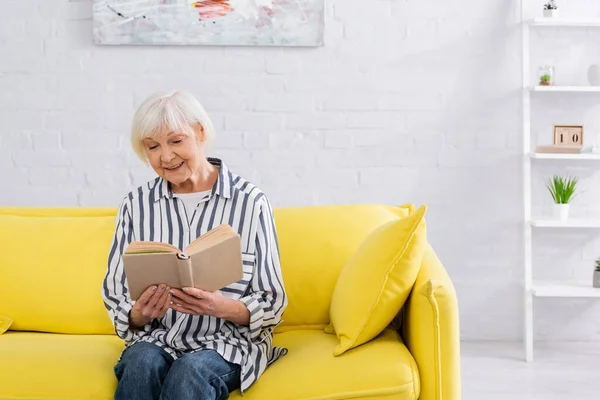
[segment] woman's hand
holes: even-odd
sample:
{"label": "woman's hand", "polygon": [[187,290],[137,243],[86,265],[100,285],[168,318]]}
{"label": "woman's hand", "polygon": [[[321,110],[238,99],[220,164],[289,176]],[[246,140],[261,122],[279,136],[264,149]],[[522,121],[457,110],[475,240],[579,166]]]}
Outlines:
{"label": "woman's hand", "polygon": [[159,318],[164,316],[168,310],[171,302],[171,297],[170,288],[163,284],[157,286],[152,286],[147,289],[146,290],[135,303],[130,312],[129,323],[134,328],[138,328],[145,325],[155,318]]}
{"label": "woman's hand", "polygon": [[226,319],[239,325],[247,325],[249,321],[249,312],[245,304],[239,301],[226,298],[220,291],[210,292],[195,288],[183,288],[183,290],[175,289],[170,290],[173,295],[171,308],[179,312],[195,315],[208,315],[213,317]]}

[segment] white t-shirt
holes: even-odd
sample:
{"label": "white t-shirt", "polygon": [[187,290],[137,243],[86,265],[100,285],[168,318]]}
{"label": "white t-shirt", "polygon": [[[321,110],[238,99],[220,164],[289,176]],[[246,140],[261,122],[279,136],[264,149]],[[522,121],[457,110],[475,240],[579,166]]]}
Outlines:
{"label": "white t-shirt", "polygon": [[188,218],[192,218],[195,210],[198,204],[205,199],[207,199],[212,190],[205,190],[207,191],[188,193],[176,193],[175,196],[181,199],[185,206]]}

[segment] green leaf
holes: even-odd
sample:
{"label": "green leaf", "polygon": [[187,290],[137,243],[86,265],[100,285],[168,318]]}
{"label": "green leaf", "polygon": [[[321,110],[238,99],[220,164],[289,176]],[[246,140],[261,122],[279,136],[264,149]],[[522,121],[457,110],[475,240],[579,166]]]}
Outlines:
{"label": "green leaf", "polygon": [[576,190],[578,182],[578,177],[568,177],[570,176],[563,177],[555,175],[547,182],[546,186],[550,193],[553,199],[556,204],[568,204],[576,195]]}

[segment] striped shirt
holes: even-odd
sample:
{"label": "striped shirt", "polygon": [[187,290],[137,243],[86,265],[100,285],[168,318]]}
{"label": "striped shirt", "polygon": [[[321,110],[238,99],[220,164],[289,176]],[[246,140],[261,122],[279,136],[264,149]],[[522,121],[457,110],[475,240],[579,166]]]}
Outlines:
{"label": "striped shirt", "polygon": [[[220,168],[217,181],[205,199],[200,201],[190,216],[183,203],[171,189],[167,181],[159,177],[148,182],[128,194],[119,206],[115,232],[108,259],[108,268],[103,283],[103,299],[118,336],[129,346],[139,341],[155,343],[176,359],[184,353],[207,349],[214,349],[227,361],[240,365],[242,394],[256,381],[271,363],[287,353],[287,349],[272,346],[273,329],[279,324],[287,303],[280,267],[279,249],[271,205],[265,194],[253,184],[229,171],[220,159],[209,158],[210,163]],[[250,312],[249,326],[241,326],[220,318],[185,314],[169,309],[164,317],[156,319],[136,330],[129,326],[129,313],[132,306],[123,269],[122,255],[128,243],[135,240],[166,242],[182,249],[199,236],[222,223],[230,225],[241,237],[243,267],[243,279],[221,290],[224,296],[244,302]]]}

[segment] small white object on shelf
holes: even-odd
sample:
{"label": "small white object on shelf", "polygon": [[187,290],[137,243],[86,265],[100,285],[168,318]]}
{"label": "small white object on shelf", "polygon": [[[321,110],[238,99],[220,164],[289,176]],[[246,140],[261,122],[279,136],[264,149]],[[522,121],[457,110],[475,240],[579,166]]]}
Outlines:
{"label": "small white object on shelf", "polygon": [[586,298],[600,298],[600,288],[593,288],[591,281],[540,281],[534,280],[532,286],[533,295],[537,297],[563,297]]}
{"label": "small white object on shelf", "polygon": [[557,218],[533,218],[530,222],[531,226],[535,227],[546,228],[600,228],[600,220],[595,219],[579,218],[570,218],[566,220],[561,220]]}
{"label": "small white object on shelf", "polygon": [[549,18],[553,18],[558,16],[558,7],[556,4],[555,0],[549,0],[544,4],[543,9],[543,13],[544,17]]}
{"label": "small white object on shelf", "polygon": [[558,17],[558,10],[556,9],[544,9],[543,12],[544,10],[543,14],[545,18],[554,18]]}
{"label": "small white object on shelf", "polygon": [[566,221],[568,219],[569,211],[569,204],[554,204],[553,209],[554,207],[554,217],[562,221]]}
{"label": "small white object on shelf", "polygon": [[587,75],[589,84],[593,86],[599,86],[600,84],[600,65],[596,64],[591,64],[588,68],[588,70]]}

